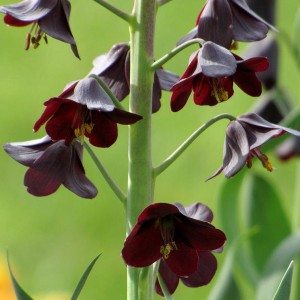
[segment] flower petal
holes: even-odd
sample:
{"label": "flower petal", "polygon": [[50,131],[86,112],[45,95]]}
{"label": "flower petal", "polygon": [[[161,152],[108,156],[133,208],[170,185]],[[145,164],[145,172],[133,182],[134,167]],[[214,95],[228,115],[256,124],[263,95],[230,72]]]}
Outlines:
{"label": "flower petal", "polygon": [[127,265],[138,267],[145,267],[150,265],[161,258],[160,248],[163,242],[159,228],[159,226],[155,226],[155,219],[141,224],[137,224],[127,238],[124,244],[124,248],[122,250],[122,254],[123,258]]}
{"label": "flower petal", "polygon": [[22,21],[17,19],[13,17],[8,14],[7,13],[4,17],[4,23],[11,26],[20,27],[26,26],[32,23],[31,21]]}
{"label": "flower petal", "polygon": [[247,94],[251,96],[256,97],[260,96],[262,92],[262,85],[261,83],[254,72],[244,71],[238,69],[236,73],[232,76],[234,81],[239,87],[242,90]]}
{"label": "flower petal", "polygon": [[48,14],[57,4],[59,0],[25,0],[18,3],[2,6],[0,8],[0,12],[3,13],[7,14],[21,21],[25,21],[29,22],[38,20],[42,18]]}
{"label": "flower petal", "polygon": [[198,36],[198,26],[195,27],[179,40],[176,44],[177,46],[183,44],[183,43],[195,38]]}
{"label": "flower petal", "polygon": [[156,70],[156,73],[158,77],[161,88],[166,91],[170,91],[174,84],[176,84],[179,80],[179,76],[169,71],[160,68]]}
{"label": "flower petal", "polygon": [[187,276],[194,273],[196,271],[198,262],[198,256],[197,251],[189,247],[180,241],[175,241],[176,243],[177,249],[172,251],[171,251],[169,256],[165,261],[168,266],[172,272],[178,276]]}
{"label": "flower petal", "polygon": [[[158,271],[170,294],[173,294],[175,291],[179,283],[179,277],[170,270],[170,269],[164,260],[162,259],[159,264],[159,269]],[[164,295],[161,289],[158,279],[157,279],[155,283],[155,287],[156,293],[162,296],[164,296]]]}
{"label": "flower petal", "polygon": [[22,164],[29,167],[34,163],[34,161],[40,157],[48,146],[52,143],[51,139],[47,136],[43,137],[43,138],[30,141],[22,142],[20,142],[8,143],[4,145],[4,149],[13,159]]}
{"label": "flower petal", "polygon": [[198,202],[190,205],[186,207],[185,208],[188,217],[198,220],[211,223],[213,219],[213,213],[209,207],[203,204]]}
{"label": "flower petal", "polygon": [[80,197],[85,198],[95,198],[98,192],[96,188],[90,180],[85,176],[85,172],[82,163],[81,159],[83,147],[79,142],[74,142],[71,147],[71,152],[70,163],[69,167],[66,171],[65,177],[62,183],[67,188],[76,194]]}
{"label": "flower petal", "polygon": [[106,113],[106,116],[110,118],[112,120],[117,123],[126,125],[133,124],[137,122],[142,119],[142,116],[132,113],[119,109],[116,108],[111,112]]}
{"label": "flower petal", "polygon": [[215,274],[217,267],[217,261],[213,254],[207,251],[200,251],[202,252],[198,252],[198,267],[196,272],[191,275],[187,277],[182,277],[181,279],[184,284],[189,287],[199,287],[205,285],[206,285],[211,281]]}
{"label": "flower petal", "polygon": [[291,137],[286,140],[278,147],[276,151],[276,155],[282,160],[288,160],[294,157],[296,157],[300,156],[300,138],[298,137]]}

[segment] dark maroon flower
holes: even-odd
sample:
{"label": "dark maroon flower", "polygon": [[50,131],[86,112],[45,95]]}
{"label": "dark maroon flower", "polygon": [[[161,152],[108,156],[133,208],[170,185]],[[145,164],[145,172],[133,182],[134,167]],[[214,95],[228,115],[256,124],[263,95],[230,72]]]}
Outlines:
{"label": "dark maroon flower", "polygon": [[65,145],[64,141],[53,142],[48,136],[41,139],[17,143],[9,143],[4,146],[5,151],[15,160],[29,168],[26,173],[24,179],[24,184],[27,188],[28,192],[36,196],[45,196],[54,193],[62,184],[71,191],[77,195],[84,198],[94,198],[97,194],[97,189],[86,176],[82,163],[83,146],[78,142],[74,141],[69,145]]}
{"label": "dark maroon flower", "polygon": [[69,18],[71,7],[69,0],[25,0],[18,3],[0,7],[0,12],[5,13],[4,22],[7,24],[13,26],[22,26],[33,25],[27,37],[26,46],[26,51],[30,46],[31,43],[34,48],[38,47],[41,39],[44,38],[47,43],[47,35],[71,45],[71,48],[75,56],[79,58],[77,47],[69,25]]}
{"label": "dark maroon flower", "polygon": [[[93,63],[94,67],[89,74],[94,74],[100,77],[109,87],[117,98],[121,101],[129,94],[130,90],[130,46],[126,43],[121,43],[113,46],[108,53],[98,56]],[[162,90],[170,91],[172,86],[179,80],[179,76],[159,68],[154,75],[154,80],[152,98],[152,111],[157,112],[161,106],[160,100],[162,95]]]}
{"label": "dark maroon flower", "polygon": [[196,25],[198,25],[179,41],[179,44],[194,38],[201,38],[207,41],[211,41],[229,49],[231,46],[233,41],[243,41],[248,42],[261,40],[265,38],[268,32],[269,27],[273,27],[265,21],[249,8],[245,0],[208,0],[205,6],[197,17]]}
{"label": "dark maroon flower", "polygon": [[299,157],[300,155],[300,137],[291,137],[286,140],[277,148],[276,153],[276,154],[281,160],[286,161],[296,157]]}
{"label": "dark maroon flower", "polygon": [[194,219],[184,214],[174,205],[163,203],[157,203],[149,206],[141,213],[136,224],[126,240],[122,251],[122,255],[127,265],[135,267],[145,267],[150,265],[162,258],[173,273],[179,276],[187,276],[196,272],[199,260],[198,251],[209,251],[222,247],[226,239],[223,232],[215,228],[209,223]]}
{"label": "dark maroon flower", "polygon": [[56,98],[52,98],[44,103],[46,107],[44,112],[34,125],[34,130],[37,131],[42,125],[46,123],[46,133],[54,140],[65,140],[67,144],[70,144],[74,138],[80,138],[87,137],[92,145],[99,147],[109,147],[116,141],[118,133],[117,127],[117,123],[122,124],[133,124],[142,118],[138,115],[117,109],[110,98],[94,78],[86,78],[72,84],[65,89],[62,94]]}
{"label": "dark maroon flower", "polygon": [[226,132],[226,137],[224,147],[223,164],[218,171],[209,178],[210,179],[216,176],[222,172],[224,173],[225,177],[229,178],[233,176],[245,166],[250,167],[252,166],[252,161],[253,157],[257,157],[261,161],[263,166],[269,171],[274,170],[267,156],[261,152],[260,147],[265,143],[272,138],[280,136],[287,132],[296,136],[300,136],[300,132],[298,131],[270,123],[254,113],[250,113],[238,117],[235,121],[231,121],[228,126]]}
{"label": "dark maroon flower", "polygon": [[234,55],[228,50],[211,42],[206,42],[201,49],[192,55],[187,69],[181,78],[179,82],[172,87],[171,107],[172,111],[178,111],[184,107],[192,91],[194,92],[194,102],[198,105],[208,105],[212,106],[229,99],[233,94],[233,83],[237,84],[244,92],[251,96],[259,96],[262,91],[261,83],[256,76],[256,72],[262,72],[268,68],[268,60],[263,57],[255,57],[250,59],[244,60],[236,55]]}
{"label": "dark maroon flower", "polygon": [[[217,261],[213,254],[209,251],[198,251],[198,263],[196,272],[186,277],[182,277],[175,274],[172,271],[165,262],[166,261],[162,260],[160,262],[158,273],[159,272],[170,294],[174,293],[178,285],[180,279],[187,287],[199,287],[205,285],[209,283],[213,277],[216,271],[217,267]],[[180,204],[175,204],[183,214],[187,216],[196,220],[207,222],[211,222],[213,218],[213,214],[211,210],[206,206],[200,203],[195,203],[185,208]],[[158,280],[156,280],[155,289],[158,294],[162,296],[163,294]]]}

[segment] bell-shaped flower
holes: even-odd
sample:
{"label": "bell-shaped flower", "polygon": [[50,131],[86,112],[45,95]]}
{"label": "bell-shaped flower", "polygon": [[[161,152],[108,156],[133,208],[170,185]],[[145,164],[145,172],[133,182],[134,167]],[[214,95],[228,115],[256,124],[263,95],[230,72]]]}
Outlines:
{"label": "bell-shaped flower", "polygon": [[164,203],[156,203],[145,208],[138,218],[137,224],[134,227],[129,235],[126,239],[122,253],[123,258],[127,265],[135,267],[146,267],[161,259],[166,263],[173,273],[179,276],[188,276],[196,272],[198,267],[199,258],[198,251],[210,251],[222,247],[226,239],[224,233],[207,222],[197,220],[188,216],[175,205]]}
{"label": "bell-shaped flower", "polygon": [[211,41],[229,49],[234,41],[238,41],[249,42],[261,40],[265,38],[271,25],[269,24],[256,14],[248,5],[245,0],[208,0],[197,18],[196,27],[178,42],[180,44],[188,40],[195,38],[201,38],[207,41]]}
{"label": "bell-shaped flower", "polygon": [[44,103],[46,107],[44,112],[34,125],[34,130],[37,131],[42,125],[46,123],[45,128],[48,135],[54,140],[64,140],[69,145],[75,137],[81,139],[86,136],[92,145],[99,147],[110,147],[116,140],[118,135],[117,124],[133,124],[142,118],[141,116],[116,108],[110,97],[102,88],[95,78],[85,78],[70,85],[56,98],[52,98]]}
{"label": "bell-shaped flower", "polygon": [[278,137],[287,132],[295,136],[300,136],[300,132],[295,130],[291,129],[275,124],[270,123],[256,114],[250,113],[238,117],[235,121],[231,121],[228,126],[226,132],[226,137],[224,145],[223,160],[223,164],[209,179],[213,178],[222,172],[224,173],[225,177],[229,178],[233,176],[245,166],[250,167],[252,166],[252,160],[255,156],[260,160],[264,168],[265,168],[269,171],[273,171],[272,165],[267,156],[261,152],[260,147],[265,143],[272,138]]}
{"label": "bell-shaped flower", "polygon": [[71,3],[67,0],[24,0],[18,3],[2,6],[0,6],[0,12],[5,14],[4,21],[6,24],[17,27],[31,25],[31,29],[27,36],[25,48],[27,50],[32,44],[35,49],[39,46],[41,40],[43,37],[47,43],[47,35],[64,42],[70,44],[72,50],[75,56],[79,58],[79,55],[76,44],[69,25],[69,19],[71,8]]}
{"label": "bell-shaped flower", "polygon": [[4,145],[4,149],[13,159],[29,168],[26,173],[24,179],[24,184],[27,188],[28,192],[36,196],[45,196],[53,193],[62,185],[77,195],[84,198],[94,198],[97,194],[97,189],[89,179],[85,176],[85,172],[82,163],[83,146],[79,142],[75,140],[67,146],[63,140],[54,142],[47,136],[41,139],[24,142],[10,143]]}
{"label": "bell-shaped flower", "polygon": [[[209,251],[198,251],[198,263],[197,267],[196,272],[188,276],[183,277],[173,273],[166,263],[163,259],[160,262],[158,271],[170,294],[174,293],[178,285],[180,280],[185,285],[189,287],[199,287],[208,284],[212,279],[216,271],[217,267],[217,261],[213,254]],[[175,204],[182,213],[187,216],[196,220],[207,222],[211,223],[213,218],[213,214],[211,210],[206,206],[200,203],[196,203],[191,205],[187,207],[183,207],[181,204],[177,203]],[[156,292],[163,297],[163,294],[158,280],[156,280],[155,287]]]}
{"label": "bell-shaped flower", "polygon": [[[108,53],[98,56],[93,63],[94,66],[90,73],[99,76],[108,86],[116,97],[121,101],[130,93],[130,46],[126,43],[121,43],[113,46]],[[160,100],[162,95],[162,90],[170,91],[172,86],[179,80],[178,76],[161,68],[160,68],[155,71],[152,95],[152,111],[157,112],[161,106]]]}
{"label": "bell-shaped flower", "polygon": [[172,111],[178,111],[184,107],[192,91],[194,92],[194,102],[198,105],[208,105],[212,106],[229,99],[234,94],[233,83],[237,85],[246,93],[251,96],[259,96],[262,92],[262,86],[256,75],[257,72],[262,72],[268,68],[268,60],[263,57],[255,57],[250,59],[244,60],[236,55],[234,55],[227,49],[211,42],[205,42],[200,50],[192,55],[187,69],[180,79],[180,81],[172,87],[171,107]]}

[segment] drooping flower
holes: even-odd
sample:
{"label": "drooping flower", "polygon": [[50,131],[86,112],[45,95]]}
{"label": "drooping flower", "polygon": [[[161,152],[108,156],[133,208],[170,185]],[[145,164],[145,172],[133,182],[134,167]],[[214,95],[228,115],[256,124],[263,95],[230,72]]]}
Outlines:
{"label": "drooping flower", "polygon": [[253,97],[261,95],[262,90],[262,86],[256,75],[257,72],[262,72],[268,68],[268,60],[263,57],[255,57],[250,59],[244,60],[236,55],[234,55],[228,50],[211,42],[206,42],[198,51],[191,56],[189,65],[179,82],[172,87],[171,107],[172,111],[178,111],[184,107],[192,91],[194,92],[194,102],[198,105],[208,105],[212,106],[229,99],[233,94],[233,83],[237,84],[244,92]]}
{"label": "drooping flower", "polygon": [[[108,86],[116,97],[121,101],[130,93],[130,46],[126,43],[121,43],[113,46],[108,53],[98,56],[93,63],[94,66],[90,73],[99,76]],[[167,71],[160,68],[155,71],[152,95],[152,111],[157,112],[161,106],[160,100],[162,95],[162,90],[170,91],[172,86],[179,80],[178,76],[168,71]]]}
{"label": "drooping flower", "polygon": [[231,121],[228,126],[226,132],[226,137],[224,145],[223,162],[222,166],[208,179],[210,179],[216,176],[222,172],[224,173],[225,177],[229,178],[233,176],[245,166],[250,167],[252,166],[252,160],[255,156],[260,160],[264,168],[265,168],[269,171],[273,171],[273,167],[268,158],[265,154],[261,152],[260,147],[265,143],[272,138],[280,136],[287,132],[295,136],[300,136],[300,132],[295,130],[271,123],[265,120],[256,114],[250,113],[238,117],[235,121]]}
{"label": "drooping flower", "polygon": [[296,136],[298,137],[291,137],[286,140],[280,145],[278,146],[276,150],[276,154],[282,161],[286,161],[296,157],[299,157],[300,155],[300,137]]}
{"label": "drooping flower", "polygon": [[123,258],[127,265],[135,267],[146,267],[161,259],[166,263],[173,273],[179,276],[187,276],[197,272],[199,258],[198,251],[209,251],[217,249],[224,245],[226,238],[223,232],[217,229],[209,223],[194,219],[184,214],[175,205],[164,203],[157,203],[149,206],[141,213],[136,224],[127,238],[122,251]]}
{"label": "drooping flower", "polygon": [[[158,272],[159,272],[170,294],[174,293],[178,285],[180,280],[181,280],[183,284],[189,287],[199,287],[205,285],[209,283],[213,277],[216,271],[217,267],[217,261],[213,254],[209,251],[198,251],[198,263],[196,272],[188,276],[183,277],[175,274],[168,266],[164,260],[160,261]],[[187,207],[183,207],[180,203],[175,204],[182,213],[187,216],[196,220],[212,223],[211,222],[213,218],[213,214],[211,210],[206,206],[200,203],[196,203],[191,205]],[[159,295],[163,296],[163,294],[158,280],[156,280],[155,289]]]}
{"label": "drooping flower", "polygon": [[79,58],[79,55],[76,44],[69,25],[69,20],[71,5],[68,0],[24,0],[18,3],[2,6],[0,6],[0,12],[5,14],[4,21],[6,24],[17,27],[31,25],[32,27],[29,34],[27,35],[25,49],[29,49],[30,45],[32,44],[34,48],[37,48],[42,38],[44,38],[47,43],[47,35],[64,42],[70,44],[72,50],[75,56]]}
{"label": "drooping flower", "polygon": [[138,115],[121,110],[115,107],[111,99],[94,78],[85,78],[70,85],[56,98],[52,98],[44,103],[46,107],[44,112],[34,125],[34,130],[37,131],[42,125],[46,123],[45,129],[48,135],[54,140],[65,140],[67,144],[70,144],[74,138],[82,138],[86,136],[92,145],[99,147],[109,147],[116,141],[118,133],[117,127],[117,123],[122,124],[132,124],[143,118]]}
{"label": "drooping flower", "polygon": [[266,22],[253,11],[249,7],[245,0],[208,0],[206,4],[198,16],[196,23],[196,27],[190,31],[187,35],[180,40],[179,44],[194,38],[201,38],[207,41],[211,41],[229,49],[234,41],[238,41],[249,42],[261,40],[265,38],[271,25]]}
{"label": "drooping flower", "polygon": [[24,178],[24,184],[27,188],[28,192],[36,196],[45,196],[53,193],[62,185],[77,195],[84,198],[94,198],[97,194],[97,189],[86,176],[82,163],[83,146],[78,141],[74,140],[69,146],[62,140],[54,142],[47,136],[41,139],[24,142],[13,143],[9,143],[4,146],[5,151],[14,159],[25,166],[29,167]]}

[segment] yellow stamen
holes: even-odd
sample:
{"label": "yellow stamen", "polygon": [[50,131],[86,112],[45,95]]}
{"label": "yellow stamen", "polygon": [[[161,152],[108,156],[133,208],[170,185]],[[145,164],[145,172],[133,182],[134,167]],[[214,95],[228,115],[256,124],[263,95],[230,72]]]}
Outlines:
{"label": "yellow stamen", "polygon": [[163,256],[164,259],[168,259],[169,255],[172,252],[170,251],[176,250],[178,249],[175,242],[173,240],[170,245],[170,243],[167,243],[167,244],[160,247],[160,252]]}
{"label": "yellow stamen", "polygon": [[272,172],[274,170],[272,164],[269,160],[267,156],[263,154],[262,155],[260,158],[261,161],[264,168],[265,168],[270,172]]}
{"label": "yellow stamen", "polygon": [[81,127],[76,128],[74,131],[75,136],[80,139],[83,144],[83,141],[85,133],[91,134],[90,133],[92,132],[94,125],[95,124],[89,123],[91,124],[84,123],[79,126]]}
{"label": "yellow stamen", "polygon": [[229,96],[228,97],[228,92],[224,89],[221,87],[220,89],[217,85],[216,80],[213,79],[212,81],[212,85],[213,89],[211,95],[214,96],[218,103],[223,102],[228,100]]}

